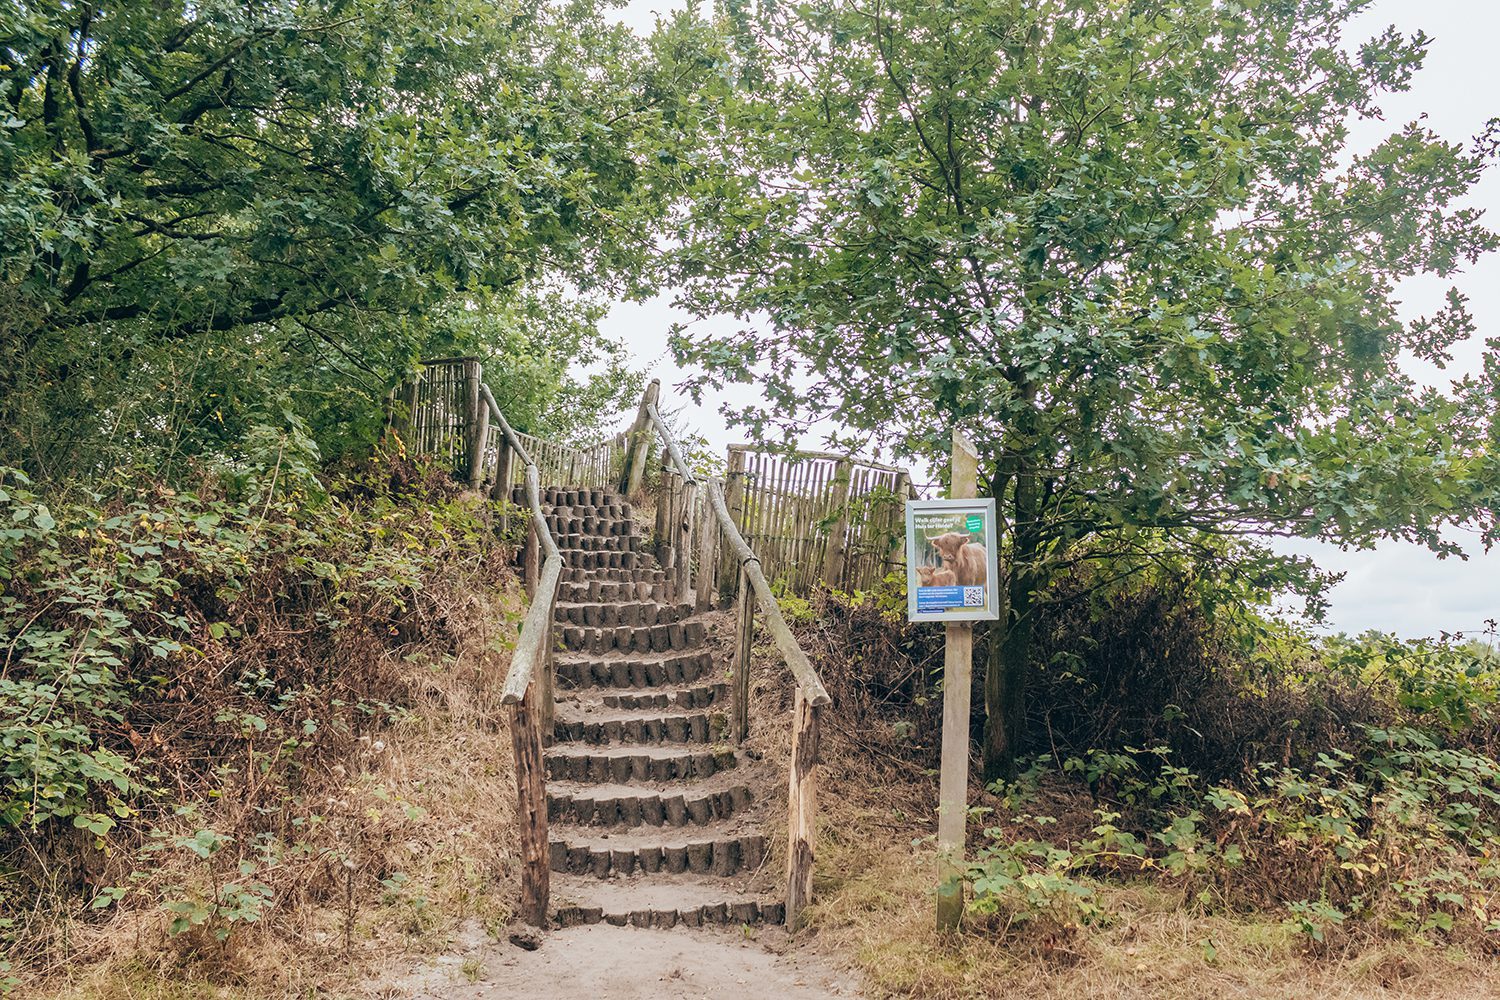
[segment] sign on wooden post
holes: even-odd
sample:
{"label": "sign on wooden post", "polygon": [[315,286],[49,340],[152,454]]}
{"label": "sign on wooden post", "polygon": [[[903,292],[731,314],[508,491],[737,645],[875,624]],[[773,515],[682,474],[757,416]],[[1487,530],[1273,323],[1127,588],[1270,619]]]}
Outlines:
{"label": "sign on wooden post", "polygon": [[966,832],[973,647],[973,621],[998,619],[997,567],[994,500],[977,500],[977,450],[958,429],[953,430],[950,500],[907,501],[906,508],[909,620],[946,622],[943,719],[938,826],[937,917],[939,929],[956,929],[963,913],[963,856]]}

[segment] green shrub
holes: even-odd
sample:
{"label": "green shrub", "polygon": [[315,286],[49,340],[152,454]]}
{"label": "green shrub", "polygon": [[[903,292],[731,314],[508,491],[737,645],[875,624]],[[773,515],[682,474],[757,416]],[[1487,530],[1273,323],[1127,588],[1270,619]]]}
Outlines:
{"label": "green shrub", "polygon": [[[1331,749],[1306,769],[1267,761],[1237,785],[1208,783],[1173,763],[1167,747],[1093,753],[1055,763],[1050,756],[1039,758],[1018,780],[991,787],[1000,798],[1004,820],[985,831],[986,843],[970,869],[976,916],[1005,915],[1009,926],[1040,922],[1051,928],[1075,928],[1109,917],[1097,889],[1106,882],[1144,876],[1181,889],[1185,898],[1214,898],[1229,906],[1283,908],[1289,924],[1320,946],[1335,929],[1355,922],[1414,936],[1491,933],[1500,928],[1489,902],[1500,868],[1500,764],[1490,757],[1442,744],[1432,732],[1413,727],[1367,728],[1357,753]],[[1058,835],[1056,816],[1030,811],[1045,788],[1059,794],[1078,781],[1094,802],[1092,826]]]}
{"label": "green shrub", "polygon": [[[100,486],[98,492],[42,496],[21,472],[0,468],[0,874],[0,945],[25,950],[20,928],[2,918],[60,907],[80,914],[140,903],[167,911],[172,935],[222,942],[239,927],[259,921],[276,901],[272,878],[306,847],[323,810],[305,799],[318,774],[343,768],[376,731],[404,717],[393,649],[412,645],[424,656],[456,648],[465,618],[454,609],[466,588],[498,588],[515,540],[496,537],[494,505],[461,491],[436,469],[381,458],[325,480],[314,472],[315,450],[292,429],[264,437],[241,461],[201,476],[198,490],[181,492],[136,473]],[[243,802],[230,829],[190,815],[197,802]]]}

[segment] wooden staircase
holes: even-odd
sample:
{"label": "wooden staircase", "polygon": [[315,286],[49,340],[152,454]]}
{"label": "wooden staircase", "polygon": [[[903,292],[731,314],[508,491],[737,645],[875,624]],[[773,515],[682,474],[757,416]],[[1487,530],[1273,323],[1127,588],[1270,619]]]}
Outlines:
{"label": "wooden staircase", "polygon": [[[390,391],[391,427],[415,451],[447,461],[472,488],[519,503],[527,523],[521,573],[530,599],[501,689],[514,749],[520,870],[519,918],[535,926],[603,921],[655,927],[723,922],[799,924],[812,895],[820,719],[832,701],[786,620],[757,557],[736,523],[745,503],[743,472],[734,482],[734,512],[719,481],[690,469],[658,409],[659,381],[648,384],[631,430],[580,449],[517,432],[508,422],[473,357],[427,360],[416,377]],[[749,664],[758,623],[791,681],[789,761],[775,775],[743,748],[750,734]],[[642,496],[653,439],[661,446],[652,553],[625,497]],[[773,800],[786,805],[785,850],[779,879],[767,869],[766,805]],[[709,632],[721,623],[728,634],[721,652]]]}
{"label": "wooden staircase", "polygon": [[561,926],[598,922],[658,927],[715,923],[781,923],[786,911],[764,869],[768,849],[761,798],[769,777],[729,740],[729,686],[708,642],[712,615],[696,615],[691,595],[678,595],[677,584],[648,550],[629,503],[613,492],[599,489],[548,488],[542,491],[543,516],[563,558],[553,629],[556,689],[552,741],[544,754],[553,920]]}

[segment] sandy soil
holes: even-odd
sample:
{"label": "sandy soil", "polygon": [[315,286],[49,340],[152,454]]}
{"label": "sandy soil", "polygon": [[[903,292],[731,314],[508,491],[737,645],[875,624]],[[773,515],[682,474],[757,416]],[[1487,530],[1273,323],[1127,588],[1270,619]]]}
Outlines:
{"label": "sandy soil", "polygon": [[385,996],[430,1000],[667,1000],[821,1000],[861,997],[853,975],[838,971],[810,952],[793,950],[778,954],[787,939],[778,929],[762,930],[754,940],[737,930],[687,929],[656,930],[598,924],[565,929],[542,935],[538,949],[529,952],[506,941],[472,941],[467,951],[448,955],[435,966],[418,973]]}

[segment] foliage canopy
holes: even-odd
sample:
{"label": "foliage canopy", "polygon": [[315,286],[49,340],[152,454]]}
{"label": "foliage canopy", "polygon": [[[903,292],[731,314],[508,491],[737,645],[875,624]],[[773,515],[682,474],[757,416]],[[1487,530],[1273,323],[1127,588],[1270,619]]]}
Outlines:
{"label": "foliage canopy", "polygon": [[499,6],[474,0],[338,0],[181,3],[28,1],[0,11],[0,449],[38,474],[100,467],[146,445],[202,451],[236,441],[255,410],[290,408],[315,419],[314,431],[329,444],[368,439],[384,392],[421,353],[433,349],[485,352],[541,310],[557,320],[556,354],[599,349],[588,307],[556,308],[560,277],[581,289],[637,293],[648,278],[651,223],[660,206],[650,172],[654,130],[672,116],[634,35],[603,20],[594,4],[531,1]]}
{"label": "foliage canopy", "polygon": [[729,313],[757,321],[727,337],[676,336],[678,358],[706,368],[705,382],[761,379],[771,406],[739,416],[763,434],[829,419],[900,454],[943,462],[950,426],[963,426],[981,449],[981,476],[1002,510],[1009,605],[990,651],[988,770],[997,774],[1019,716],[1031,609],[1057,573],[1080,559],[1107,558],[1127,572],[1174,552],[1237,560],[1283,583],[1305,576],[1249,545],[1215,540],[1281,532],[1358,544],[1395,535],[1451,551],[1443,526],[1476,521],[1494,542],[1500,477],[1500,358],[1442,390],[1419,387],[1398,364],[1405,354],[1439,363],[1474,327],[1457,288],[1437,314],[1404,324],[1397,313],[1396,283],[1418,273],[1449,277],[1498,243],[1462,199],[1496,155],[1496,127],[1463,147],[1411,122],[1365,153],[1348,147],[1350,118],[1377,115],[1379,95],[1405,88],[1422,63],[1428,39],[1392,31],[1353,45],[1344,30],[1367,0],[1062,0],[941,3],[817,1],[795,5],[726,6],[722,17],[732,41],[719,57],[735,70],[722,95],[717,170],[698,183],[677,266],[686,304],[698,314]]}

